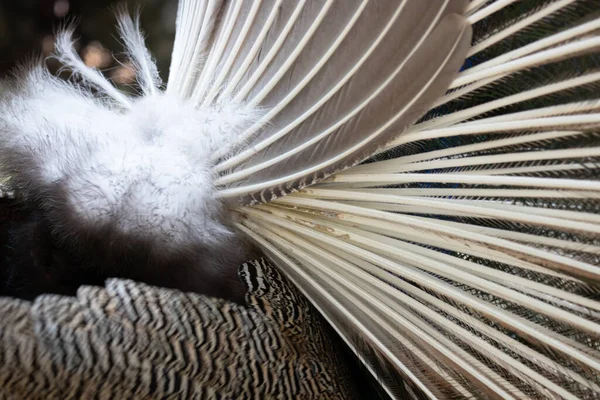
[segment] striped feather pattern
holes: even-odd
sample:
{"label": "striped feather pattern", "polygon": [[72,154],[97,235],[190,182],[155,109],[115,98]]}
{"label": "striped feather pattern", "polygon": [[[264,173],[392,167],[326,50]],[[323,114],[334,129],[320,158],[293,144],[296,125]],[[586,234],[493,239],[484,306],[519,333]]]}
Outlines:
{"label": "striped feather pattern", "polygon": [[303,296],[263,259],[241,265],[240,276],[248,288],[247,307],[215,298],[158,288],[123,280],[110,280],[105,287],[82,287],[76,297],[41,296],[33,303],[5,298],[0,300],[0,312],[4,320],[0,332],[0,398],[12,399],[119,398],[143,399],[152,398],[239,399],[274,398],[315,399],[340,399],[353,398],[348,372],[338,357],[331,340],[331,333]]}

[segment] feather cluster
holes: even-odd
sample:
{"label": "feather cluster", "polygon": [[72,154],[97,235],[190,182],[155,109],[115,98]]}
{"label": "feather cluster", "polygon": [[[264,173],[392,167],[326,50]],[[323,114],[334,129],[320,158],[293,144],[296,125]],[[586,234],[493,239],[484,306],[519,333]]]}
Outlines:
{"label": "feather cluster", "polygon": [[260,112],[239,102],[196,107],[177,96],[166,94],[161,88],[156,66],[145,47],[137,22],[125,15],[120,18],[121,35],[136,68],[143,96],[131,99],[117,89],[98,71],[86,66],[74,51],[70,30],[59,34],[56,41],[57,57],[80,80],[68,82],[53,76],[39,63],[22,68],[11,82],[7,83],[0,99],[0,175],[9,176],[21,199],[41,210],[56,241],[71,253],[87,252],[90,247],[118,259],[124,258],[137,268],[151,268],[182,258],[202,267],[198,275],[210,282],[210,276],[223,277],[223,270],[234,270],[246,256],[243,244],[231,230],[227,209],[214,195],[211,155],[227,146],[246,127],[256,121]]}
{"label": "feather cluster", "polygon": [[[143,267],[144,275],[126,275],[120,267],[115,276],[223,295],[224,282],[242,255],[230,254],[240,242],[228,233],[227,209],[215,199],[228,199],[239,218],[230,224],[258,244],[283,275],[309,299],[391,398],[530,398],[597,399],[600,392],[600,133],[600,13],[597,0],[545,0],[522,2],[511,0],[297,0],[180,0],[168,87],[163,91],[135,20],[121,18],[121,29],[145,96],[137,100],[126,97],[76,57],[67,35],[58,41],[60,56],[82,79],[80,87],[59,82],[38,68],[20,78],[2,102],[2,166],[30,202],[38,202],[54,235],[51,244],[65,255],[79,242],[78,260],[86,259],[90,272],[102,266],[89,260],[95,250],[103,265],[128,258]],[[240,331],[226,329],[243,315],[237,312],[217,323],[228,340]],[[212,317],[198,314],[193,333],[202,336]],[[60,314],[69,302],[50,297],[48,307]],[[156,331],[151,311],[136,332]],[[268,309],[275,314],[295,308],[293,299]],[[256,386],[272,387],[258,372],[253,375]],[[56,99],[62,98],[70,112],[61,115]],[[301,338],[317,342],[320,335],[308,333]],[[204,268],[186,270],[201,258]],[[120,337],[120,331],[108,331],[108,338]],[[240,329],[256,329],[250,322]]]}

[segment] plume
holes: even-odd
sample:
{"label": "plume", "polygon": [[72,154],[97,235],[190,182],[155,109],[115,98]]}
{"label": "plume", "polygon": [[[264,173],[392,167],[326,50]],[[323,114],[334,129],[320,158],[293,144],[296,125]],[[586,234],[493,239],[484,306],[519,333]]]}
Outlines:
{"label": "plume", "polygon": [[[101,242],[98,264],[110,263],[115,241],[94,241],[101,235],[142,246],[117,253],[136,262],[98,275],[143,281],[108,280],[105,289],[81,288],[76,298],[41,296],[32,305],[12,298],[1,306],[10,326],[0,338],[5,361],[15,382],[5,393],[37,393],[28,382],[53,382],[76,374],[75,386],[97,391],[95,354],[125,353],[139,370],[105,385],[105,392],[124,384],[133,397],[170,396],[156,388],[155,375],[175,376],[183,397],[296,398],[360,397],[346,370],[357,359],[383,396],[394,398],[535,398],[592,399],[600,396],[600,184],[598,177],[600,150],[600,11],[596,0],[486,1],[257,0],[253,1],[180,0],[169,80],[163,92],[136,20],[121,16],[120,28],[144,95],[131,99],[107,84],[98,72],[84,66],[62,36],[59,56],[84,82],[62,83],[39,67],[29,68],[14,80],[0,104],[0,166],[16,196],[35,205],[48,224],[42,235],[61,245],[60,254],[71,254],[67,241],[76,240],[79,252]],[[310,394],[291,381],[281,382],[234,361],[231,371],[251,371],[237,382],[229,371],[215,369],[213,381],[197,378],[198,362],[163,343],[181,337],[161,319],[172,318],[175,327],[191,320],[196,328],[185,333],[190,346],[218,365],[230,359],[200,345],[206,339],[215,349],[224,335],[236,350],[239,336],[265,329],[247,316],[256,307],[255,289],[263,283],[282,297],[262,309],[260,318],[292,314],[293,326],[276,319],[272,332],[253,341],[274,362],[264,369],[272,373],[283,364],[302,375],[306,371],[294,356],[305,353],[319,373],[308,378]],[[328,327],[310,319],[297,337],[313,346],[340,340],[344,346],[281,349],[279,336],[307,321],[293,311],[306,298]],[[253,243],[278,269],[255,261],[269,272],[241,273],[248,294],[243,302],[229,280],[242,259],[252,257],[245,241]],[[176,304],[203,304],[192,316],[174,312],[164,297]],[[73,108],[57,117],[50,100],[59,94]],[[194,294],[182,295],[170,287],[236,300],[239,304]],[[149,248],[160,249],[162,264],[145,273],[158,256],[147,256]],[[92,350],[96,344],[116,340],[115,348]],[[327,358],[336,351],[354,354],[348,359]],[[223,336],[208,340],[199,326]],[[179,270],[187,271],[177,280],[166,279]],[[156,218],[138,218],[148,208]],[[110,361],[106,370],[123,375]],[[243,362],[254,363],[253,351]],[[89,122],[102,121],[101,130]]]}

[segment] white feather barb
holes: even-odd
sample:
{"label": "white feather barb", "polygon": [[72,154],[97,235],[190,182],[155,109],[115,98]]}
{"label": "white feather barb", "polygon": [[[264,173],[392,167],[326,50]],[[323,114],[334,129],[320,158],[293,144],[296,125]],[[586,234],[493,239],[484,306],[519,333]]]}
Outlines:
{"label": "white feather barb", "polygon": [[73,45],[73,28],[67,28],[57,34],[55,44],[55,57],[67,68],[71,69],[73,73],[77,75],[86,82],[94,87],[104,94],[113,99],[122,107],[126,109],[131,108],[131,100],[121,92],[114,87],[97,69],[89,67],[84,63],[76,52]]}
{"label": "white feather barb", "polygon": [[148,96],[155,95],[162,84],[156,64],[146,46],[140,24],[140,16],[139,11],[136,15],[134,20],[126,10],[121,10],[118,15],[118,27],[128,55],[134,67],[138,81],[142,90],[143,94]]}

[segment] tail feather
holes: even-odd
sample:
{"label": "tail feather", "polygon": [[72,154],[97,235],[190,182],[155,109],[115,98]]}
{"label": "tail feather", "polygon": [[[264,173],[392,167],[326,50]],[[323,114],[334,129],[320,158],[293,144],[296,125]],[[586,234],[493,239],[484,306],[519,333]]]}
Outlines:
{"label": "tail feather", "polygon": [[[471,2],[468,20],[474,24],[473,44],[463,69],[429,113],[367,162],[338,173],[317,184],[263,206],[240,209],[244,229],[271,251],[293,260],[296,268],[322,278],[319,289],[340,294],[340,304],[360,304],[345,321],[358,320],[354,328],[365,336],[387,337],[394,334],[397,340],[375,350],[383,353],[394,350],[392,343],[408,342],[412,361],[405,365],[415,376],[408,377],[429,397],[544,398],[591,398],[599,392],[600,273],[597,242],[600,187],[598,181],[598,83],[597,8],[587,1],[528,2]],[[382,332],[385,321],[374,322],[385,315],[391,322],[392,332]],[[421,360],[430,360],[430,369],[423,369]]]}
{"label": "tail feather", "polygon": [[[181,26],[180,41],[176,40],[173,63],[175,69],[182,63],[181,49],[189,38],[195,38],[195,46],[208,49],[205,62],[198,65],[198,72],[187,73],[188,84],[183,87],[175,80],[175,91],[184,98],[191,92],[191,101],[201,107],[234,101],[265,109],[265,115],[242,133],[230,147],[214,153],[215,172],[222,176],[217,181],[219,198],[240,200],[244,203],[261,202],[280,196],[364,159],[388,140],[391,133],[413,122],[445,88],[461,62],[469,39],[469,30],[461,16],[465,3],[461,1],[427,2],[380,2],[350,1],[299,2],[293,7],[284,7],[280,0],[248,2],[232,2],[221,10],[211,26],[211,39],[195,33],[196,25]],[[201,17],[212,3],[202,2],[196,10]],[[181,1],[180,12],[192,6],[185,1]]]}

